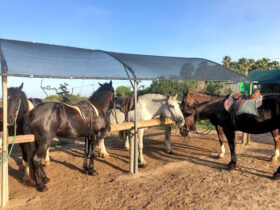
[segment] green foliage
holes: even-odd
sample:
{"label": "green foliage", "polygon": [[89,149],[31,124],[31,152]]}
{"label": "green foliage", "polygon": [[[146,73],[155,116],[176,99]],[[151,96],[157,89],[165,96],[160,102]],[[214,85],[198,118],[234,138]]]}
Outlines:
{"label": "green foliage", "polygon": [[206,88],[206,92],[212,95],[224,95],[225,93],[225,83],[223,82],[208,81],[207,84]]}
{"label": "green foliage", "polygon": [[[44,102],[61,102],[62,100],[62,96],[52,95],[48,97],[47,97],[44,99],[41,100]],[[67,95],[67,97],[70,101],[74,102],[84,100],[88,99],[86,98],[88,97],[84,97],[77,95]]]}
{"label": "green foliage", "polygon": [[118,86],[116,90],[116,93],[121,95],[122,96],[127,97],[132,95],[132,93],[129,87],[123,86]]}
{"label": "green foliage", "polygon": [[236,71],[242,74],[246,75],[250,72],[254,70],[260,70],[279,69],[280,67],[280,63],[277,61],[272,61],[268,58],[263,58],[255,61],[254,59],[241,58],[237,61],[232,61],[232,60],[229,56],[225,56],[222,61],[224,65],[232,70]]}
{"label": "green foliage", "polygon": [[52,95],[47,97],[41,100],[44,102],[60,102],[61,101],[61,97],[60,97],[56,95]]}
{"label": "green foliage", "polygon": [[185,81],[167,80],[154,80],[151,85],[151,86],[146,88],[143,90],[139,91],[139,95],[141,95],[151,93],[160,94],[165,95],[169,93],[173,96],[177,94],[178,94],[178,100],[182,100],[183,95],[186,90],[194,91],[196,88],[197,82],[193,81]]}
{"label": "green foliage", "polygon": [[64,83],[63,84],[59,84],[59,87],[56,92],[57,92],[57,95],[61,97],[64,96],[69,96],[70,94],[70,92],[67,88],[67,86],[70,84]]}
{"label": "green foliage", "polygon": [[[226,55],[223,59],[223,64],[227,67],[242,74],[246,75],[250,72],[254,70],[265,70],[276,69],[280,69],[280,65],[279,61],[272,61],[268,58],[263,58],[255,61],[254,59],[241,58],[237,61],[232,61],[230,57]],[[266,84],[261,86],[261,92],[264,93],[279,93],[280,91],[280,85],[276,84]]]}

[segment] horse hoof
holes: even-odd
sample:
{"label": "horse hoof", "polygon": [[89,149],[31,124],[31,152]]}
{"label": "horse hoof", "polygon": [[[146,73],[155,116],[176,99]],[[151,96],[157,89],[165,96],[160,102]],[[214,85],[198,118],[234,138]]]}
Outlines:
{"label": "horse hoof", "polygon": [[232,162],[230,162],[227,166],[228,170],[231,170],[236,168],[236,163]]}
{"label": "horse hoof", "polygon": [[45,161],[45,166],[50,166],[50,161]]}
{"label": "horse hoof", "polygon": [[174,153],[171,149],[170,151],[166,151],[167,154],[169,154],[173,155]]}
{"label": "horse hoof", "polygon": [[46,184],[50,182],[50,179],[48,177],[44,177],[46,178],[43,178],[43,183]]}
{"label": "horse hoof", "polygon": [[139,163],[138,166],[140,168],[146,168],[147,166],[147,164],[143,164]]}
{"label": "horse hoof", "polygon": [[106,159],[110,158],[110,154],[101,154],[101,156],[100,154],[101,158],[105,158]]}
{"label": "horse hoof", "polygon": [[224,156],[222,156],[218,155],[217,158],[217,159],[221,160],[224,159]]}
{"label": "horse hoof", "polygon": [[44,192],[48,190],[47,186],[43,184],[39,185],[36,185],[36,189],[40,192]]}
{"label": "horse hoof", "polygon": [[271,162],[277,162],[278,158],[278,157],[273,156],[271,159]]}
{"label": "horse hoof", "polygon": [[272,177],[273,180],[280,180],[280,174],[276,172],[275,172]]}
{"label": "horse hoof", "polygon": [[87,173],[91,176],[97,176],[98,174],[99,173],[95,170],[91,170]]}

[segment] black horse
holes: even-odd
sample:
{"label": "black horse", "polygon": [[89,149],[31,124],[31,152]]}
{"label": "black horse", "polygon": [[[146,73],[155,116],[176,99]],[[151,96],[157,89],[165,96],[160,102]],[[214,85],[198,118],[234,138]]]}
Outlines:
{"label": "black horse", "polygon": [[[19,87],[14,87],[8,88],[8,130],[9,136],[13,136],[14,135],[15,127],[16,125],[16,134],[18,135],[22,135],[24,134],[24,130],[23,126],[24,122],[24,117],[29,111],[42,102],[40,99],[31,99],[31,100],[27,98],[25,93],[22,90],[23,86],[23,82]],[[22,157],[25,163],[24,162],[25,168],[25,175],[23,178],[23,180],[27,181],[29,176],[28,173],[28,169],[27,158],[27,154],[24,148],[25,143],[23,143],[19,144],[22,152]],[[1,114],[0,121],[0,129],[2,132],[2,125],[3,121],[2,117],[3,113],[3,109],[1,107],[0,112],[0,116]],[[16,113],[18,113],[18,114],[16,118]]]}
{"label": "black horse", "polygon": [[[262,105],[257,109],[259,117],[249,114],[233,115],[226,111],[224,107],[224,103],[228,96],[203,103],[192,107],[186,110],[184,110],[187,117],[185,118],[186,124],[190,125],[194,125],[195,120],[209,119],[211,123],[215,126],[219,126],[223,128],[224,133],[228,141],[231,154],[231,160],[228,165],[228,168],[231,169],[235,168],[237,161],[235,149],[235,131],[237,130],[248,133],[255,134],[260,134],[273,131],[280,128],[280,95],[271,95],[263,97]],[[273,178],[280,178],[280,166],[277,171],[274,173]]]}
{"label": "black horse", "polygon": [[[28,113],[31,108],[28,102],[28,100],[25,94],[22,90],[23,86],[23,82],[18,88],[14,87],[8,88],[8,132],[10,136],[14,135],[15,127],[16,125],[16,135],[20,135],[24,134],[23,127],[23,120],[26,113]],[[20,144],[19,144],[21,148],[22,154],[24,161],[27,161],[26,157],[26,153],[24,150],[24,143]],[[17,117],[16,118],[16,113],[18,113]],[[1,124],[3,120],[2,118],[1,122]]]}
{"label": "black horse", "polygon": [[70,106],[63,103],[43,103],[34,108],[31,112],[29,112],[25,119],[25,133],[33,133],[35,136],[35,143],[29,143],[27,147],[27,156],[30,167],[30,174],[35,181],[36,187],[39,191],[44,191],[48,189],[45,184],[51,181],[47,177],[42,166],[41,161],[45,156],[48,148],[52,141],[53,137],[60,137],[73,139],[74,138],[90,136],[93,141],[91,145],[91,150],[89,166],[87,169],[90,175],[94,175],[97,174],[94,168],[95,148],[98,140],[104,137],[106,129],[106,113],[108,109],[113,104],[114,90],[112,86],[112,82],[99,85],[102,86],[95,92],[91,96],[88,101],[82,102],[89,105],[87,111],[82,113],[78,111]]}

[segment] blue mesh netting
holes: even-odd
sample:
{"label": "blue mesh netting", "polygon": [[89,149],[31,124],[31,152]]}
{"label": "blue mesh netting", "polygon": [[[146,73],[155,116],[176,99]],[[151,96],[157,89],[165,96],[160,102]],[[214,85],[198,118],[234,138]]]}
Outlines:
{"label": "blue mesh netting", "polygon": [[7,70],[6,74],[13,76],[55,77],[62,78],[84,78],[107,79],[128,79],[127,73],[131,78],[142,79],[166,79],[189,80],[204,80],[227,81],[246,81],[249,79],[236,72],[229,70],[224,66],[208,60],[197,58],[188,58],[144,55],[128,54],[85,49],[36,43],[10,40],[0,39],[0,50],[2,73]]}

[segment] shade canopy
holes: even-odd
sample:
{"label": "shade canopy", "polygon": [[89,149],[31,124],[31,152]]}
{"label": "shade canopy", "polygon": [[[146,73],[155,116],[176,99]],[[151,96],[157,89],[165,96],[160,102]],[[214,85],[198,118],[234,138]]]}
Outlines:
{"label": "shade canopy", "polygon": [[248,81],[248,78],[217,63],[205,59],[197,58],[189,58],[143,55],[120,53],[97,50],[83,49],[79,48],[62,46],[28,42],[0,39],[1,73],[10,76],[17,76],[49,78],[66,78],[89,79],[133,79],[144,80],[165,79],[170,80],[174,79],[179,80],[196,80],[229,81]]}
{"label": "shade canopy", "polygon": [[248,74],[248,78],[253,81],[255,81],[261,84],[275,84],[280,83],[280,69],[275,69],[273,70],[255,70],[251,72]]}

